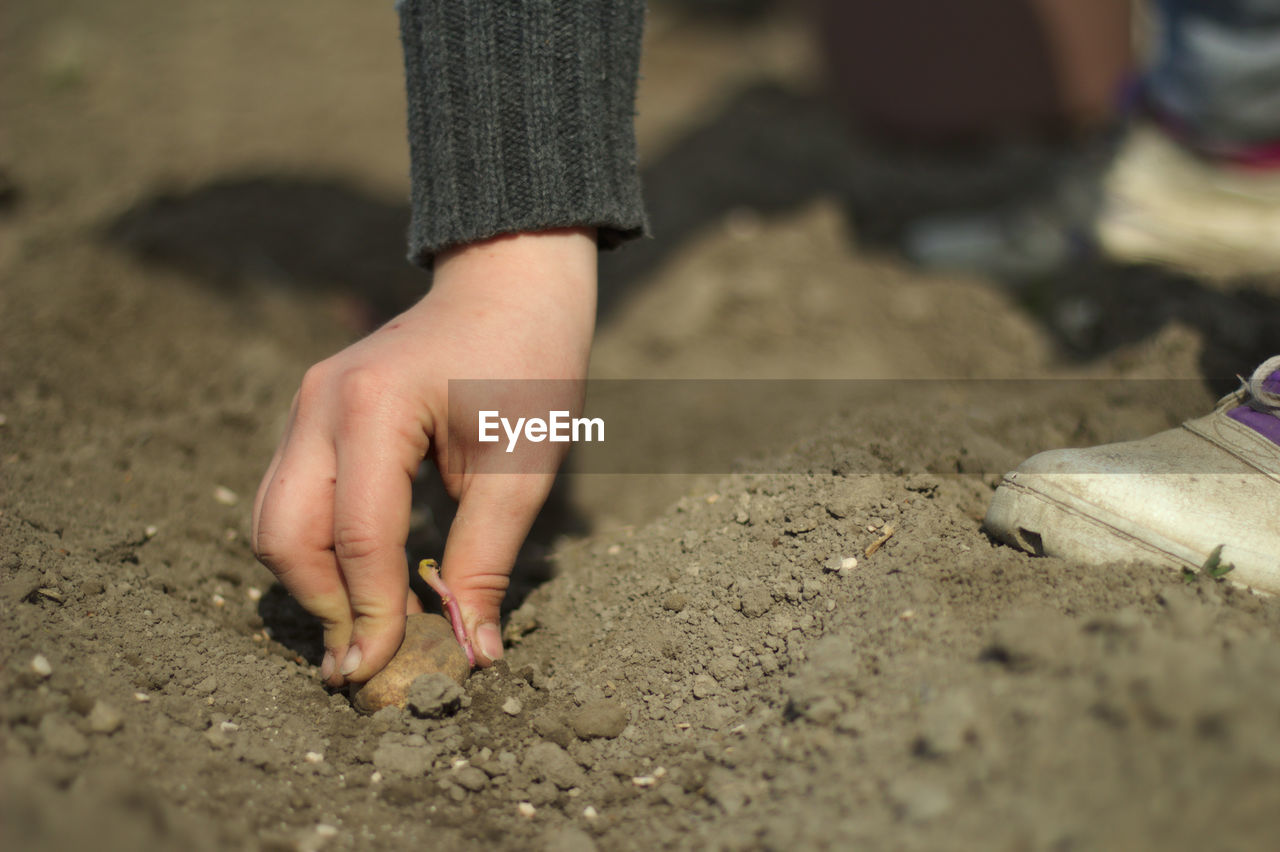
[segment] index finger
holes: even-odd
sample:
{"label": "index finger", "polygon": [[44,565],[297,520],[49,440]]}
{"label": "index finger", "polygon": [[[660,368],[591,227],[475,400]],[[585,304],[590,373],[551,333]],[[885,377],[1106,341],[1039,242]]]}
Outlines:
{"label": "index finger", "polygon": [[423,452],[402,436],[366,417],[349,424],[337,446],[337,478],[334,497],[333,537],[335,554],[346,585],[354,621],[350,649],[339,667],[343,676],[352,681],[365,681],[384,667],[398,649],[403,637],[408,589],[408,568],[404,548],[408,536],[413,477]]}

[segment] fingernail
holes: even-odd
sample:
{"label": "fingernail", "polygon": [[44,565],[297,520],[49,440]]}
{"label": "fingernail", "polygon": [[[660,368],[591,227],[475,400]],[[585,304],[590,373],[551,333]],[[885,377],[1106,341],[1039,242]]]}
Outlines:
{"label": "fingernail", "polygon": [[499,660],[503,655],[503,646],[500,631],[497,624],[487,623],[478,627],[475,632],[475,639],[481,653],[491,661]]}
{"label": "fingernail", "polygon": [[362,653],[359,646],[352,646],[348,651],[344,658],[340,668],[340,673],[344,676],[350,675],[359,668],[362,660]]}
{"label": "fingernail", "polygon": [[329,680],[334,672],[336,662],[332,651],[326,650],[320,668],[320,675],[323,681]]}

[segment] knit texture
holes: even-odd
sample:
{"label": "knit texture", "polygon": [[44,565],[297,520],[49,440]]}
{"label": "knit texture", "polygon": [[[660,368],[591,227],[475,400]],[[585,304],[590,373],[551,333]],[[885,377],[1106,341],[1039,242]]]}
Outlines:
{"label": "knit texture", "polygon": [[585,226],[597,227],[601,246],[610,247],[647,231],[636,161],[633,113],[644,12],[642,0],[403,0],[398,4],[406,71],[412,191],[412,218],[409,237],[410,259],[427,267],[442,249],[505,233]]}

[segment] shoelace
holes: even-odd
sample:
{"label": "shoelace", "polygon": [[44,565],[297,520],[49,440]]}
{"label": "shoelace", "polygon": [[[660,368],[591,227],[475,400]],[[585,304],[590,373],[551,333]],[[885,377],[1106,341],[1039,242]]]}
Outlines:
{"label": "shoelace", "polygon": [[1246,384],[1250,397],[1247,404],[1255,410],[1273,415],[1280,418],[1280,392],[1268,390],[1265,385],[1272,374],[1280,370],[1280,354],[1268,359],[1258,366]]}

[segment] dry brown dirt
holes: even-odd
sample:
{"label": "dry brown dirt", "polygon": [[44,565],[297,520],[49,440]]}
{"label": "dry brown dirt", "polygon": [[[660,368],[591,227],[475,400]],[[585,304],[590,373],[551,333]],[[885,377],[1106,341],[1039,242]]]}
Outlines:
{"label": "dry brown dirt", "polygon": [[[266,849],[537,848],[1268,849],[1280,824],[1280,607],[1227,583],[1189,582],[1144,564],[1087,567],[997,547],[978,528],[996,474],[1041,448],[1140,436],[1195,413],[1276,339],[1280,309],[1260,282],[1225,291],[1147,270],[1084,269],[1016,291],[985,280],[924,275],[872,249],[837,191],[848,175],[814,158],[791,162],[793,194],[770,195],[777,135],[795,150],[840,148],[803,94],[813,66],[801,28],[789,17],[728,26],[655,10],[639,114],[658,240],[605,262],[605,311],[592,369],[602,378],[1031,379],[980,401],[889,381],[882,397],[777,407],[742,429],[757,472],[677,476],[569,474],[522,557],[507,623],[508,660],[471,678],[458,705],[363,717],[318,684],[318,631],[253,559],[247,544],[250,499],[302,371],[426,285],[401,259],[405,158],[398,48],[391,4],[285,4],[61,1],[8,8],[0,35],[0,542],[0,831],[5,849]],[[426,483],[415,516],[414,557],[436,555],[447,516]],[[670,417],[659,425],[675,467],[719,441]],[[678,192],[728,163],[739,169],[682,204]],[[728,155],[723,144],[759,133],[759,146]]]}

